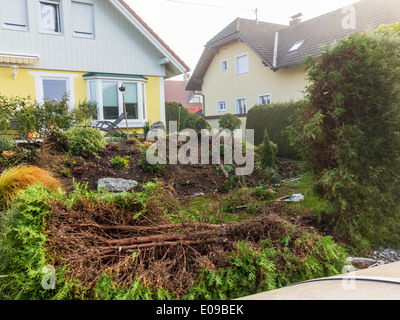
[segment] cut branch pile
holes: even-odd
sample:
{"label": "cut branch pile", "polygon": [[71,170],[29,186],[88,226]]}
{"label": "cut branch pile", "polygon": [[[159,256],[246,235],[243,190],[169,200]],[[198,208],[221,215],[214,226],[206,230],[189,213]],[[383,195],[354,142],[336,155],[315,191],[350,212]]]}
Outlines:
{"label": "cut branch pile", "polygon": [[74,205],[71,209],[60,203],[53,203],[53,219],[48,221],[49,236],[48,247],[53,257],[61,257],[58,263],[62,264],[66,263],[73,272],[74,276],[91,287],[103,272],[112,272],[117,277],[116,281],[123,285],[128,285],[138,279],[147,283],[154,283],[161,288],[183,294],[186,289],[193,284],[204,267],[211,270],[226,266],[227,253],[234,251],[239,241],[246,241],[255,245],[260,241],[268,238],[273,241],[277,241],[287,234],[287,223],[275,213],[270,213],[252,220],[224,225],[217,225],[201,223],[182,223],[178,224],[166,223],[158,224],[148,220],[146,224],[136,225],[132,211],[120,208],[113,203],[92,203],[87,201]]}

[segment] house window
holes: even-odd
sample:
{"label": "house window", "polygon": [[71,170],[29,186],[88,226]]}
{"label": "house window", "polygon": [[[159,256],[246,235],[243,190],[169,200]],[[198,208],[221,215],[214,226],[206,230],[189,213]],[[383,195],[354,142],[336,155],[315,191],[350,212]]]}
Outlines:
{"label": "house window", "polygon": [[225,112],[227,110],[227,106],[226,101],[218,101],[218,112]]}
{"label": "house window", "polygon": [[39,104],[46,100],[54,100],[61,101],[64,95],[68,93],[68,99],[67,103],[73,109],[75,101],[74,88],[74,79],[79,75],[72,73],[63,73],[45,72],[41,72],[29,71],[29,74],[33,75],[35,79],[35,84],[36,98]]}
{"label": "house window", "polygon": [[[122,112],[124,112],[123,99],[125,99],[125,103],[127,114],[127,118],[135,120],[139,119],[138,100],[138,85],[135,83],[127,83],[111,82],[103,81],[102,84],[103,117],[103,119],[108,120],[113,120],[117,119]],[[121,98],[119,92],[119,88],[122,84],[125,88],[124,95],[121,102]]]}
{"label": "house window", "polygon": [[135,83],[123,83],[123,85],[126,89],[124,95],[126,110],[128,114],[127,117],[129,119],[138,119],[138,85]]}
{"label": "house window", "polygon": [[228,70],[228,60],[224,60],[222,61],[221,62],[221,71],[222,73],[226,73]]}
{"label": "house window", "polygon": [[68,91],[68,86],[67,79],[45,79],[45,77],[42,81],[43,89],[43,99],[46,100],[52,100],[61,101],[63,97]]}
{"label": "house window", "polygon": [[119,113],[118,90],[118,83],[114,82],[104,82],[106,81],[102,82],[102,89],[103,111],[103,118],[106,120],[114,120],[118,118],[119,117]]}
{"label": "house window", "polygon": [[236,75],[240,75],[245,74],[249,72],[249,66],[248,55],[247,53],[236,57],[235,58],[235,63],[236,71]]}
{"label": "house window", "polygon": [[264,95],[259,95],[258,98],[258,104],[260,105],[264,105],[271,104],[271,94],[262,94]]}
{"label": "house window", "polygon": [[236,113],[239,114],[246,114],[247,112],[247,99],[245,98],[238,98],[240,99],[236,99]]}
{"label": "house window", "polygon": [[[128,81],[105,79],[92,80],[88,79],[88,86],[89,100],[98,104],[98,120],[108,120],[112,121],[117,119],[124,111],[124,101],[126,108],[128,121],[135,126],[143,126],[146,120],[145,95],[145,83],[140,81]],[[125,89],[123,94],[119,89],[123,85]],[[125,123],[119,125],[125,126]]]}
{"label": "house window", "polygon": [[190,102],[191,103],[201,103],[201,98],[198,96],[196,96],[192,98]]}
{"label": "house window", "polygon": [[27,4],[27,0],[15,0],[11,1],[7,0],[0,0],[0,8],[2,25],[4,28],[16,30],[28,30],[28,23]]}
{"label": "house window", "polygon": [[93,5],[88,3],[76,2],[72,2],[72,20],[73,32],[75,36],[81,37],[85,37],[94,38],[94,18]]}
{"label": "house window", "polygon": [[40,23],[41,31],[52,33],[61,33],[61,8],[60,1],[40,1]]}

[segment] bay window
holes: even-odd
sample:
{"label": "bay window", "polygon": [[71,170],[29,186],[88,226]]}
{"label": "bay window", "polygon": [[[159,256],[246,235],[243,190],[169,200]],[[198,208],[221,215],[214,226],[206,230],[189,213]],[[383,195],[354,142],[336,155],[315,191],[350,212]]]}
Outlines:
{"label": "bay window", "polygon": [[[126,107],[128,122],[128,126],[139,127],[143,126],[146,120],[145,84],[145,81],[135,81],[128,79],[124,80],[120,79],[103,78],[85,77],[88,81],[88,92],[89,100],[97,103],[98,107],[98,120],[102,120],[115,121],[124,111],[124,102]],[[122,86],[126,88],[123,93],[118,89]],[[118,124],[124,128],[125,122]]]}

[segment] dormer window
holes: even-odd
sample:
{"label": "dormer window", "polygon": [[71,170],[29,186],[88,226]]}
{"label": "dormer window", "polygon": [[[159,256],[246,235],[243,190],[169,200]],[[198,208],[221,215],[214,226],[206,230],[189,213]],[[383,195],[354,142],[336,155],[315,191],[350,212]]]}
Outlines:
{"label": "dormer window", "polygon": [[297,50],[304,44],[305,40],[303,40],[296,42],[289,50],[289,52],[295,51]]}

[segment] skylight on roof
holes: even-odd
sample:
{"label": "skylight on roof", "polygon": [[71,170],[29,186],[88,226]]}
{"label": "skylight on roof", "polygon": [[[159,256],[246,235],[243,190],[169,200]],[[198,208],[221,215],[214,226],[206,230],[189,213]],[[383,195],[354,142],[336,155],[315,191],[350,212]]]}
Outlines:
{"label": "skylight on roof", "polygon": [[295,51],[299,49],[303,44],[306,41],[304,40],[300,40],[302,41],[297,41],[289,50],[289,52]]}

